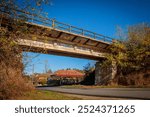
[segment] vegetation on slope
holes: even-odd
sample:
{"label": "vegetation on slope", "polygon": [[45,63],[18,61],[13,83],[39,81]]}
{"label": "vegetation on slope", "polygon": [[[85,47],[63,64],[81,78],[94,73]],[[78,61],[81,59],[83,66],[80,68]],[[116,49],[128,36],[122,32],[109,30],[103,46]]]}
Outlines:
{"label": "vegetation on slope", "polygon": [[[108,48],[111,54],[109,55],[107,55],[107,61],[104,62],[103,65],[107,65],[111,63],[113,61],[115,61],[117,68],[117,75],[113,82],[117,84],[130,85],[146,85],[150,84],[150,82],[146,82],[147,80],[150,81],[150,72],[149,74],[150,68],[150,26],[146,24],[140,24],[138,25],[132,26],[128,28],[128,32],[127,39],[126,39],[123,41],[116,41],[112,44],[110,48]],[[145,79],[145,83],[144,81]],[[145,76],[147,77],[144,77]]]}
{"label": "vegetation on slope", "polygon": [[16,44],[17,40],[21,37],[25,37],[28,32],[27,25],[26,27],[25,21],[28,21],[29,17],[28,18],[26,14],[21,13],[17,13],[17,9],[23,10],[23,12],[26,12],[35,14],[39,15],[41,10],[41,6],[47,2],[47,0],[43,1],[44,0],[34,0],[28,1],[30,0],[24,0],[20,2],[17,0],[1,0],[0,7],[0,99],[11,99],[24,94],[24,92],[28,91],[33,90],[32,84],[27,81],[24,77],[23,72],[24,66],[22,62],[22,57],[23,59],[21,48]]}

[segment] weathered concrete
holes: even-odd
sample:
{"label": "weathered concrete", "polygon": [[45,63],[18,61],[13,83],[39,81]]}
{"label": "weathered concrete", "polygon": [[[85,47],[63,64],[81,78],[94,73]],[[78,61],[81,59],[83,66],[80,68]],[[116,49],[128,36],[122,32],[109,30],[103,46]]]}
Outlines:
{"label": "weathered concrete", "polygon": [[41,39],[42,40],[34,40],[24,39],[20,39],[19,38],[18,43],[23,49],[25,51],[42,52],[42,53],[46,52],[43,50],[46,50],[47,54],[54,54],[63,56],[67,56],[81,58],[89,59],[94,60],[104,59],[105,57],[103,52],[99,51],[97,51],[91,48],[91,49],[84,47],[72,44],[65,43],[56,41],[48,40],[50,41],[46,42],[45,41]]}
{"label": "weathered concrete", "polygon": [[102,62],[104,61],[100,61],[96,63],[95,68],[95,85],[105,85],[109,84],[112,79],[114,79],[115,76],[117,72],[117,70],[115,62],[114,62],[108,66],[106,67],[107,66],[102,66]]}

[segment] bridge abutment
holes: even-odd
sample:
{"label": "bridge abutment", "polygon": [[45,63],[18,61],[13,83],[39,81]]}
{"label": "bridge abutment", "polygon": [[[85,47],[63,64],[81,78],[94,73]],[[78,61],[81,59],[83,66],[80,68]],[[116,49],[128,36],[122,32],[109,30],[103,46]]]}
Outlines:
{"label": "bridge abutment", "polygon": [[109,65],[107,66],[103,66],[102,63],[104,61],[100,61],[96,63],[95,68],[95,85],[106,85],[110,84],[110,81],[113,80],[116,75],[117,71],[117,68],[115,62],[113,62]]}

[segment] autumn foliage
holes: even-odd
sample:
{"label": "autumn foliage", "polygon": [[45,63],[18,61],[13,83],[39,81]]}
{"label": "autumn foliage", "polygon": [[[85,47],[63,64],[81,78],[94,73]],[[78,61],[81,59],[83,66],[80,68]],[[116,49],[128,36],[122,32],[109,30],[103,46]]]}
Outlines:
{"label": "autumn foliage", "polygon": [[[22,0],[21,2],[17,0],[1,0],[0,7],[0,99],[17,99],[15,98],[22,95],[27,91],[29,91],[33,89],[33,87],[31,83],[24,77],[24,72],[23,74],[24,66],[22,60],[23,57],[22,50],[17,43],[18,39],[21,37],[25,37],[28,33],[29,30],[27,28],[26,22],[31,18],[26,15],[28,14],[22,14],[25,13],[37,14],[38,11],[38,16],[41,10],[41,6],[47,2],[49,1],[45,0],[47,1],[39,0],[34,0],[28,1],[30,0]],[[18,9],[24,12],[18,13]]]}
{"label": "autumn foliage", "polygon": [[[146,24],[137,24],[139,25],[132,26],[128,28],[128,32],[127,39],[123,41],[117,41],[113,43],[109,49],[109,50],[111,54],[109,55],[107,55],[107,61],[104,62],[104,65],[106,65],[112,61],[115,61],[117,66],[117,78],[116,76],[115,81],[117,84],[128,85],[146,85],[150,84],[150,82],[144,82],[145,75],[146,73],[147,75],[146,80],[149,79],[148,81],[150,81],[150,76],[149,72],[150,68],[150,26]],[[144,72],[145,74],[143,74]],[[144,75],[141,75],[142,74]],[[142,83],[139,83],[140,82]]]}

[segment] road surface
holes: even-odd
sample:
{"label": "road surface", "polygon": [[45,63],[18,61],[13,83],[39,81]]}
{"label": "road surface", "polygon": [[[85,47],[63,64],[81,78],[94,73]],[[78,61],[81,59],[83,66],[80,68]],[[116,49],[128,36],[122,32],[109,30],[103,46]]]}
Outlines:
{"label": "road surface", "polygon": [[95,96],[103,97],[124,98],[140,99],[150,99],[150,88],[90,88],[92,89],[88,88],[72,88],[56,87],[38,87],[37,89],[47,90],[59,92],[63,93],[76,94],[80,95]]}

